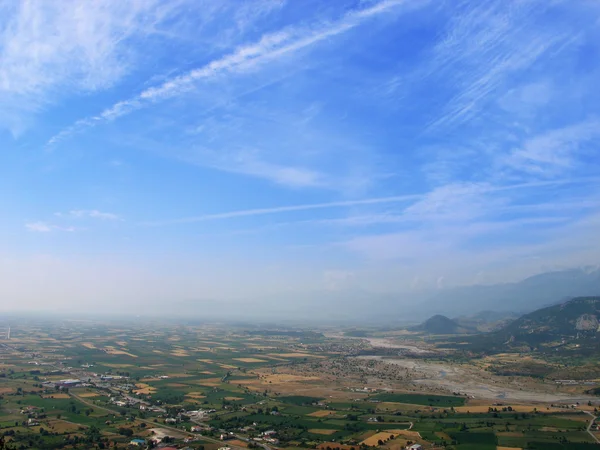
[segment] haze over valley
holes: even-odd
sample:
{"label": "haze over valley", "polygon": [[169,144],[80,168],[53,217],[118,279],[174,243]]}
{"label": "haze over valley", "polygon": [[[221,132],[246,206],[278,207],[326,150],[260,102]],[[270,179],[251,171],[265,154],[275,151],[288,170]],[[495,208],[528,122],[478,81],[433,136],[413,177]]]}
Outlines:
{"label": "haze over valley", "polygon": [[314,0],[0,0],[0,450],[54,449],[271,450],[594,450],[600,447],[600,2],[592,0],[337,0],[331,3]]}

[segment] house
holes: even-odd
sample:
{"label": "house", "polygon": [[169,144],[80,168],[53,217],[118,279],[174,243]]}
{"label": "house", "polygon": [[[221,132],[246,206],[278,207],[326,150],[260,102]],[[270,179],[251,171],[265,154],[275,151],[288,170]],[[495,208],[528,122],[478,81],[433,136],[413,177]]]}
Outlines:
{"label": "house", "polygon": [[408,447],[407,446],[407,450],[421,450],[423,449],[422,445],[418,444],[414,444]]}
{"label": "house", "polygon": [[145,445],[145,441],[143,439],[139,439],[135,438],[137,439],[133,439],[130,441],[130,445],[139,446]]}
{"label": "house", "polygon": [[263,436],[272,436],[276,434],[277,432],[274,430],[269,430],[264,432],[263,431]]}
{"label": "house", "polygon": [[177,420],[174,418],[167,418],[166,420],[165,418],[165,423],[169,423],[173,424],[177,423]]}
{"label": "house", "polygon": [[192,426],[190,429],[191,432],[200,432],[202,431],[202,427],[198,426]]}

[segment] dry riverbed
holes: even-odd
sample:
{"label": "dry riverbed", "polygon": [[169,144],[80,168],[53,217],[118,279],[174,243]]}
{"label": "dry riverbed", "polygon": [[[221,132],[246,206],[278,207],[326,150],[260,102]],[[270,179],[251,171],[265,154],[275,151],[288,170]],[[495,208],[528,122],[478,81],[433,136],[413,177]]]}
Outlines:
{"label": "dry riverbed", "polygon": [[364,360],[375,360],[400,366],[406,370],[413,383],[444,391],[461,393],[473,398],[507,400],[533,402],[586,402],[590,400],[596,403],[598,399],[590,396],[579,396],[559,391],[556,385],[552,383],[525,382],[517,377],[501,377],[484,372],[478,367],[442,362],[431,362],[405,358],[393,358],[367,355],[355,357]]}

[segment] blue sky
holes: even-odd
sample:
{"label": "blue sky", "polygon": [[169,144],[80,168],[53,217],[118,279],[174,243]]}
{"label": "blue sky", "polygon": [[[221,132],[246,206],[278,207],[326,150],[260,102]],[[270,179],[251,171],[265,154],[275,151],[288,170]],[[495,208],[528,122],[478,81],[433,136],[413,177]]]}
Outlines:
{"label": "blue sky", "polygon": [[417,292],[459,285],[513,281],[545,270],[598,264],[600,220],[600,92],[600,5],[594,1],[298,1],[286,0],[227,1],[55,2],[0,1],[0,212],[0,294],[5,305],[98,305],[107,302],[132,305],[169,299],[251,299],[295,293],[355,290],[398,293],[408,300]]}

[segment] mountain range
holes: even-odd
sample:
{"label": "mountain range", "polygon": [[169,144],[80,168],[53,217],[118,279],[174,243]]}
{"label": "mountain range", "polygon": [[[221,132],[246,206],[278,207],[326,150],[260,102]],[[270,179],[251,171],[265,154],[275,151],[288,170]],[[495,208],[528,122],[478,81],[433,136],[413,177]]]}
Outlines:
{"label": "mountain range", "polygon": [[331,324],[374,325],[388,327],[417,324],[435,314],[440,314],[454,319],[461,327],[481,329],[480,324],[495,322],[484,317],[473,318],[473,314],[498,315],[504,318],[516,317],[543,307],[555,304],[576,296],[600,295],[600,268],[583,268],[542,273],[517,282],[488,285],[475,285],[407,293],[377,293],[358,288],[283,293],[257,298],[222,299],[200,298],[154,302],[148,302],[143,314],[164,315],[206,320],[240,320],[259,323],[270,322],[302,325],[307,323],[316,324]]}
{"label": "mountain range", "polygon": [[600,268],[583,268],[549,272],[529,277],[519,282],[489,285],[478,285],[459,287],[444,290],[429,297],[421,302],[421,311],[447,315],[452,317],[467,315],[486,310],[492,310],[498,312],[506,312],[525,313],[561,302],[574,297],[600,295]]}

